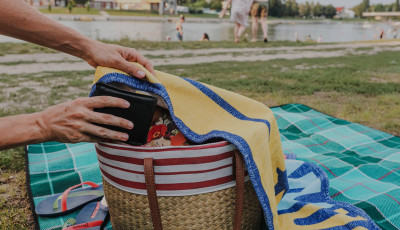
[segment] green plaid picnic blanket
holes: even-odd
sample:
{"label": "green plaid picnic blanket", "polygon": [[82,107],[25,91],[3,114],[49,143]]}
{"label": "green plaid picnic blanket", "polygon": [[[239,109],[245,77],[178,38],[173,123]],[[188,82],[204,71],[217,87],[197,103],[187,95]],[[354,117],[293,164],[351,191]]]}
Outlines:
{"label": "green plaid picnic blanket", "polygon": [[383,229],[400,229],[400,170],[400,138],[365,126],[329,116],[304,105],[298,104],[291,104],[273,108],[280,131],[284,153],[295,157],[300,160],[309,161],[321,167],[328,176],[330,185],[329,190],[330,195],[334,200],[348,202],[362,209]]}
{"label": "green plaid picnic blanket", "polygon": [[[68,188],[84,181],[91,181],[102,185],[101,173],[98,165],[96,152],[93,143],[66,144],[55,142],[48,142],[46,143],[36,144],[27,146],[27,181],[29,193],[31,199],[32,207],[37,205],[41,201],[54,194],[62,193]],[[36,227],[42,229],[61,229],[65,221],[70,218],[75,218],[80,211],[77,211],[65,216],[52,218],[37,217],[34,212],[34,218],[36,223]],[[112,229],[109,222],[105,229]]]}
{"label": "green plaid picnic blanket", "polygon": [[[328,176],[330,184],[329,193],[334,200],[348,202],[362,209],[383,229],[400,229],[400,176],[396,170],[400,170],[400,138],[368,127],[332,117],[300,104],[291,104],[273,108],[280,129],[283,149],[288,158],[294,158],[314,163],[322,168]],[[33,206],[51,194],[61,193],[69,187],[84,181],[102,182],[101,175],[96,158],[96,154],[93,144],[86,143],[74,144],[64,144],[52,142],[27,146],[27,181]],[[53,218],[34,217],[41,229],[60,229],[66,219],[77,216],[78,211],[66,216]],[[109,223],[105,229],[113,229]]]}

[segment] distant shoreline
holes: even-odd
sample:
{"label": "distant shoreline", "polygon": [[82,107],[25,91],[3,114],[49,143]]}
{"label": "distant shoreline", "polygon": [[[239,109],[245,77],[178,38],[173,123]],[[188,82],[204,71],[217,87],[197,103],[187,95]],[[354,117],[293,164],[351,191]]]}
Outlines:
{"label": "distant shoreline", "polygon": [[[45,13],[45,15],[55,20],[85,21],[140,21],[163,22],[169,22],[173,21],[178,20],[178,17],[164,16],[131,16],[109,15],[95,15],[73,14],[55,14]],[[372,23],[381,23],[383,22],[376,21],[356,20],[358,19],[350,20],[324,19],[285,19],[273,18],[268,20],[268,24],[299,24],[332,23],[365,23],[363,22]],[[186,22],[203,23],[201,22],[229,23],[233,22],[228,18],[214,18],[192,17],[186,17]],[[249,16],[249,22],[251,19]]]}

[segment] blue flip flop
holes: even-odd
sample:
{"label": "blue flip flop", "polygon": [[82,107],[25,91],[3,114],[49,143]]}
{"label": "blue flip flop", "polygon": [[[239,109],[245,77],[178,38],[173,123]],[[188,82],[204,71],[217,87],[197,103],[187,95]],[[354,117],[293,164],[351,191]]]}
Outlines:
{"label": "blue flip flop", "polygon": [[[49,197],[42,201],[36,206],[35,211],[39,216],[50,217],[65,215],[74,211],[93,201],[101,200],[104,195],[103,187],[102,185],[98,185],[92,182],[83,182],[83,183],[73,186],[69,188],[61,195],[56,195]],[[92,186],[86,188],[80,189],[72,190],[85,184]]]}
{"label": "blue flip flop", "polygon": [[94,230],[102,230],[109,217],[108,208],[101,203],[101,201],[96,201],[98,202],[93,202],[86,205],[79,213],[75,219],[71,218],[66,221],[62,229],[63,230],[77,230],[81,229]]}

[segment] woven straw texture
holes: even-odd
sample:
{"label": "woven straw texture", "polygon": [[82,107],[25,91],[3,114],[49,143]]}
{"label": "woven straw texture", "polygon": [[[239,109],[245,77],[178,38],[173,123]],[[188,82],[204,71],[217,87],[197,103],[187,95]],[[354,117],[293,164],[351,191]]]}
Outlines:
{"label": "woven straw texture", "polygon": [[[233,229],[233,223],[235,211],[235,187],[203,194],[188,196],[159,196],[158,199],[163,229],[167,230],[188,229]],[[126,192],[117,188],[110,184],[103,178],[104,190],[110,212],[112,225],[114,229],[122,230],[131,229],[153,229],[148,202],[147,196],[136,194]],[[247,230],[260,229],[263,217],[262,210],[254,190],[250,182],[246,182],[245,187],[242,229]]]}

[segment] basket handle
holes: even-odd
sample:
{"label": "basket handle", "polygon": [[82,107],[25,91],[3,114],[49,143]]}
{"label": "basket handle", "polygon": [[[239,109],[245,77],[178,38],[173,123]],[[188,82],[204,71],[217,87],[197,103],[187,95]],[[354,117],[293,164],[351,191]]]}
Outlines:
{"label": "basket handle", "polygon": [[160,212],[158,202],[155,185],[154,167],[152,158],[145,158],[144,161],[144,171],[146,187],[147,192],[150,211],[153,227],[156,230],[163,230],[162,225]]}
{"label": "basket handle", "polygon": [[[152,158],[144,158],[144,169],[146,188],[147,191],[151,217],[154,230],[162,230],[162,223],[156,191],[155,184],[154,167],[154,163]],[[245,172],[243,159],[239,151],[235,151],[234,160],[235,158],[235,178],[236,182],[235,195],[235,207],[234,230],[240,230],[241,228],[244,204],[244,186],[245,188],[244,180]]]}
{"label": "basket handle", "polygon": [[244,184],[245,171],[243,159],[239,151],[235,151],[234,160],[235,158],[235,178],[236,182],[235,193],[235,211],[234,226],[234,230],[241,230],[243,212],[244,206],[244,196],[245,182]]}

